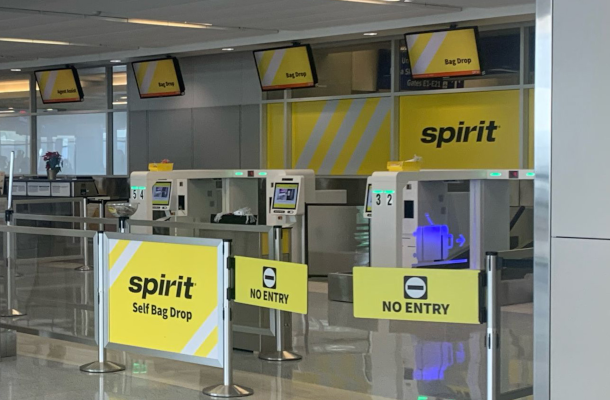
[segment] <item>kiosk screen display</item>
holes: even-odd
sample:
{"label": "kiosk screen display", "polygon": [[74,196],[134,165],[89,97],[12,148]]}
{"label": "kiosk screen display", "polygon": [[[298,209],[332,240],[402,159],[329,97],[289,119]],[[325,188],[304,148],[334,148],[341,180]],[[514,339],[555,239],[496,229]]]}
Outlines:
{"label": "kiosk screen display", "polygon": [[372,201],[373,203],[372,194],[372,184],[369,184],[367,190],[366,203],[365,208],[365,212],[367,213],[371,213],[372,211]]}
{"label": "kiosk screen display", "polygon": [[146,61],[132,63],[140,98],[153,98],[185,95],[185,86],[181,72],[179,63],[176,57],[156,60]]}
{"label": "kiosk screen display", "polygon": [[478,31],[476,27],[447,30],[415,33],[405,35],[411,68],[411,74],[414,79],[475,76],[483,74],[479,56],[478,37]]}
{"label": "kiosk screen display", "polygon": [[314,87],[318,81],[315,66],[312,50],[309,45],[297,46],[255,51],[254,55],[262,90],[265,91],[304,88]]}
{"label": "kiosk screen display", "polygon": [[36,71],[35,75],[41,98],[44,104],[79,102],[83,100],[84,96],[83,91],[76,68],[70,67],[68,68]]}
{"label": "kiosk screen display", "polygon": [[162,206],[169,206],[170,202],[171,188],[172,185],[171,182],[158,182],[153,185],[152,194],[152,199],[153,205]]}
{"label": "kiosk screen display", "polygon": [[299,184],[297,183],[279,183],[275,185],[275,189],[273,201],[273,208],[276,209],[291,210],[295,210],[297,207]]}

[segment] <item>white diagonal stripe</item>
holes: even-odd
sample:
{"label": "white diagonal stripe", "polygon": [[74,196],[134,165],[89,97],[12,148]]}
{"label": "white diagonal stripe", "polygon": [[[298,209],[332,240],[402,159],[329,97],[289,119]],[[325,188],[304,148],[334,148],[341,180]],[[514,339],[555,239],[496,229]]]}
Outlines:
{"label": "white diagonal stripe", "polygon": [[[146,72],[143,78],[142,85],[140,89],[140,90],[143,94],[147,94],[151,92],[151,90],[150,86],[154,76],[157,66],[157,62],[155,61],[153,62],[149,62],[147,68]],[[143,65],[145,64],[140,64]]]}
{"label": "white diagonal stripe", "polygon": [[284,56],[286,49],[276,50],[273,55],[266,72],[264,77],[262,80],[263,86],[271,86],[278,71]]}
{"label": "white diagonal stripe", "polygon": [[211,333],[218,325],[218,308],[215,308],[212,312],[198,329],[189,341],[181,351],[182,354],[193,355],[201,346]]}
{"label": "white diagonal stripe", "polygon": [[109,272],[109,286],[112,287],[112,286],[123,271],[137,250],[141,246],[142,242],[136,241],[131,241],[126,247],[122,253],[118,258],[112,267]]}
{"label": "white diagonal stripe", "polygon": [[318,174],[330,174],[332,169],[336,162],[348,138],[351,133],[358,118],[367,100],[365,99],[356,99],[358,100],[353,100],[337,133],[325,157],[321,166],[318,171]]}
{"label": "white diagonal stripe", "polygon": [[431,38],[426,47],[422,53],[415,66],[413,66],[413,73],[416,75],[425,73],[432,60],[437,53],[445,38],[448,32],[439,32],[432,34]]}
{"label": "white diagonal stripe", "polygon": [[319,145],[322,138],[328,126],[339,103],[339,101],[327,101],[306,144],[298,159],[295,168],[298,169],[308,169],[314,154]]}
{"label": "white diagonal stripe", "polygon": [[46,85],[44,89],[44,94],[43,98],[46,99],[51,99],[51,98],[56,80],[57,79],[58,71],[51,71],[46,82]]}
{"label": "white diagonal stripe", "polygon": [[347,174],[356,174],[380,129],[384,120],[390,111],[392,102],[392,98],[382,98],[379,102],[353,154],[352,155],[344,173]]}
{"label": "white diagonal stripe", "polygon": [[215,345],[213,348],[206,357],[207,358],[213,359],[217,359],[218,357],[218,345]]}
{"label": "white diagonal stripe", "polygon": [[111,239],[108,241],[109,245],[109,249],[108,254],[112,252],[117,244],[118,244],[118,240],[114,239]]}

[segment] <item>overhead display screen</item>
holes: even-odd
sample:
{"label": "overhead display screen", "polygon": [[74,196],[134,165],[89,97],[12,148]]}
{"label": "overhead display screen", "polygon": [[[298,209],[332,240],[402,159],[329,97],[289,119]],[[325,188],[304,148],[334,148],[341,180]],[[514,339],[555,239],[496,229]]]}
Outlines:
{"label": "overhead display screen", "polygon": [[178,60],[175,58],[166,58],[166,59],[137,62],[132,63],[132,65],[136,79],[138,90],[141,98],[149,98],[179,96],[184,95],[185,88]]}
{"label": "overhead display screen", "polygon": [[35,71],[35,75],[42,101],[45,104],[67,103],[74,102],[81,102],[84,96],[77,70],[71,67],[67,68]]}
{"label": "overhead display screen", "polygon": [[273,209],[291,210],[295,210],[297,206],[299,183],[279,183],[275,185],[275,189],[273,201]]}
{"label": "overhead display screen", "polygon": [[152,193],[153,197],[152,201],[153,205],[164,206],[169,206],[170,202],[171,186],[172,186],[171,182],[156,182],[153,186]]}
{"label": "overhead display screen", "polygon": [[461,77],[482,75],[482,71],[478,46],[478,31],[476,27],[448,30],[424,32],[405,35],[413,79],[424,79],[444,77]]}
{"label": "overhead display screen", "polygon": [[317,83],[317,75],[310,45],[297,46],[257,51],[254,52],[255,59],[261,85],[263,91],[314,87]]}

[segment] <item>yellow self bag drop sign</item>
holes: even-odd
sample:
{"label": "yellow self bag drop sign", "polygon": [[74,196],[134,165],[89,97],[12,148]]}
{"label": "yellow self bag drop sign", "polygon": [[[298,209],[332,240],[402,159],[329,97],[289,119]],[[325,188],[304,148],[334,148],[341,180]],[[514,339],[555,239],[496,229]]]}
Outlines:
{"label": "yellow self bag drop sign", "polygon": [[254,54],[262,90],[266,91],[271,90],[302,88],[313,87],[318,82],[311,49],[308,45],[256,51]]}
{"label": "yellow self bag drop sign", "polygon": [[429,269],[357,267],[353,269],[354,317],[365,318],[449,323],[478,324],[482,323],[482,284],[480,271],[470,270],[433,270]]}
{"label": "yellow self bag drop sign", "polygon": [[235,301],[239,303],[301,314],[307,314],[308,306],[308,265],[244,257],[235,257]]}
{"label": "yellow self bag drop sign", "polygon": [[[222,367],[222,300],[222,280],[223,274],[222,241],[218,240],[180,238],[181,242],[189,239],[194,244],[168,243],[155,241],[121,240],[110,238],[109,243],[107,282],[109,301],[109,343],[146,349],[151,353],[158,352],[172,353],[170,357],[212,366]],[[210,245],[201,245],[202,241]]]}

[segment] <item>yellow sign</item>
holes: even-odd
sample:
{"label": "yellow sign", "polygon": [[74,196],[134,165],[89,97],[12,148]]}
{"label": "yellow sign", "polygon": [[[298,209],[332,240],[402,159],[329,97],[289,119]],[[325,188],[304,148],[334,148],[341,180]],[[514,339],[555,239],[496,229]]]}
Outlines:
{"label": "yellow sign", "polygon": [[420,79],[439,77],[448,77],[481,75],[481,68],[477,43],[477,33],[475,28],[454,29],[456,30],[419,33],[406,35],[406,40],[413,78]]}
{"label": "yellow sign", "polygon": [[309,45],[258,51],[254,52],[254,54],[261,84],[263,90],[276,90],[281,89],[313,87],[317,82],[317,78],[312,55]]}
{"label": "yellow sign", "polygon": [[519,90],[470,93],[441,94],[406,96],[400,98],[400,159],[405,160],[413,158],[414,154],[422,156],[422,169],[504,169],[519,168],[520,140],[520,111]]}
{"label": "yellow sign", "polygon": [[307,314],[308,306],[308,265],[243,257],[235,257],[235,278],[236,282],[235,301],[239,303],[297,313]]}
{"label": "yellow sign", "polygon": [[222,251],[219,247],[209,246],[110,239],[108,260],[109,310],[109,339],[111,343],[203,358],[211,361],[200,363],[222,366],[222,290],[218,290],[219,269],[222,270]]}
{"label": "yellow sign", "polygon": [[133,67],[139,92],[142,98],[177,96],[184,94],[185,89],[178,61],[175,57],[166,59],[133,63]]}
{"label": "yellow sign", "polygon": [[479,271],[471,270],[441,270],[402,268],[355,267],[353,271],[354,317],[362,318],[472,324],[480,324],[482,306],[481,275]]}
{"label": "yellow sign", "polygon": [[36,71],[35,74],[43,104],[52,103],[59,103],[78,102],[82,101],[83,97],[82,89],[80,84],[77,71],[73,68],[60,69],[43,71]]}

